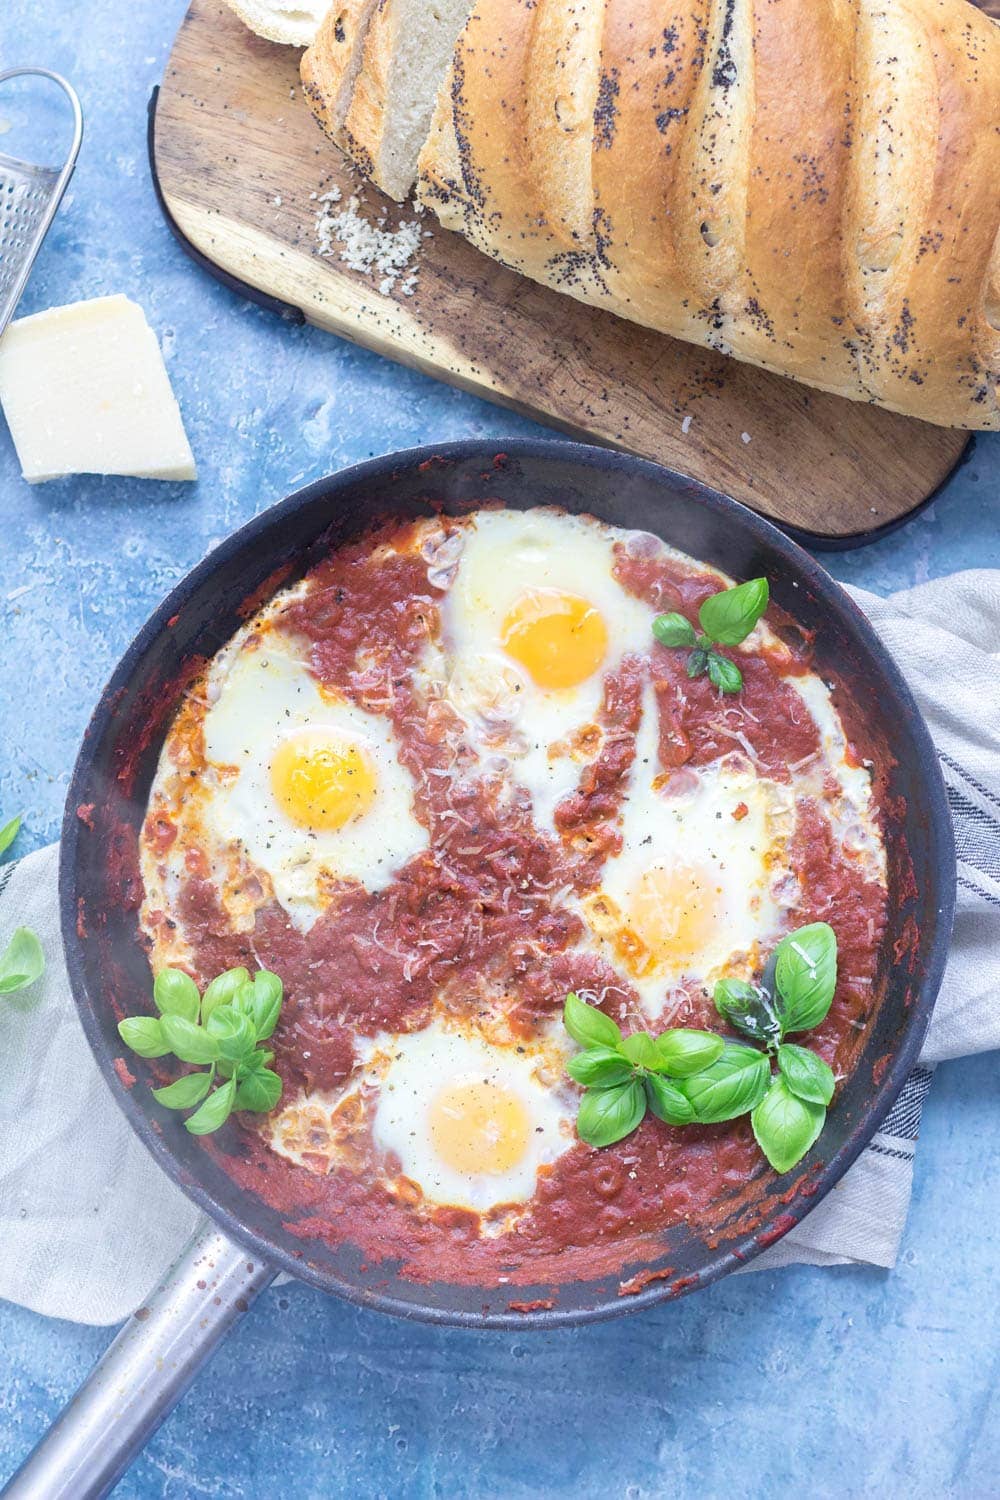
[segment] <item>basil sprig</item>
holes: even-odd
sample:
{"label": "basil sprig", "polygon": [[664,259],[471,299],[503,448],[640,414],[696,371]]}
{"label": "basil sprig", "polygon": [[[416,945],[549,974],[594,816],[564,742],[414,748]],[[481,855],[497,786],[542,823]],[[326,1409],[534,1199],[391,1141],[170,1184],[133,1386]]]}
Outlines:
{"label": "basil sprig", "polygon": [[681,1125],[694,1122],[695,1111],[679,1082],[713,1062],[724,1052],[724,1039],[707,1032],[677,1028],[655,1037],[646,1031],[624,1036],[615,1021],[571,992],[564,1005],[564,1024],[570,1035],[584,1050],[570,1060],[566,1068],[572,1078],[585,1087],[577,1118],[577,1132],[581,1139],[596,1148],[614,1143],[632,1132],[644,1118],[647,1108],[667,1123]]}
{"label": "basil sprig", "polygon": [[22,825],[22,815],[17,815],[0,828],[0,856],[5,852],[17,836]]}
{"label": "basil sprig", "polygon": [[36,982],[44,972],[45,962],[40,942],[33,931],[25,927],[18,927],[13,933],[6,947],[0,955],[0,995],[12,993]]}
{"label": "basil sprig", "polygon": [[[44,955],[38,938],[32,930],[23,926],[15,929],[4,950],[0,954],[0,995],[12,993],[35,983],[43,974],[45,967]],[[16,815],[0,828],[0,857],[4,854],[17,836],[22,825],[22,815]]]}
{"label": "basil sprig", "polygon": [[244,966],[225,971],[210,982],[202,995],[189,975],[177,969],[164,969],[155,976],[153,998],[160,1017],[147,1016],[124,1018],[117,1027],[124,1043],[139,1055],[150,1059],[172,1054],[182,1062],[204,1066],[204,1071],[187,1073],[169,1085],[151,1091],[158,1102],[171,1109],[197,1109],[184,1123],[191,1134],[208,1134],[221,1127],[234,1109],[265,1113],[276,1107],[283,1089],[279,1075],[270,1068],[274,1053],[259,1046],[272,1035],[280,1014],[284,990],[279,976],[261,969],[252,978]]}
{"label": "basil sprig", "polygon": [[686,673],[691,679],[706,674],[719,692],[738,693],[743,685],[742,673],[736,664],[716,650],[715,646],[736,646],[745,640],[766,610],[769,600],[769,586],[766,578],[759,577],[711,596],[699,608],[700,635],[683,613],[671,612],[657,616],[652,623],[653,636],[663,645],[670,648],[690,648]]}
{"label": "basil sprig", "polygon": [[783,1040],[790,1033],[810,1028],[823,1021],[833,1000],[837,976],[837,939],[828,924],[815,922],[783,937],[757,984],[726,978],[714,987],[715,1008],[730,1025],[764,1049],[695,1029],[670,1029],[655,1037],[644,1030],[624,1037],[614,1020],[570,993],[564,1007],[565,1028],[583,1050],[567,1063],[568,1074],[585,1089],[578,1112],[577,1134],[595,1148],[615,1143],[636,1129],[648,1110],[673,1126],[718,1124],[749,1114],[755,1137],[773,1169],[783,1174],[797,1164],[820,1136],[836,1082],[830,1066],[812,1050]]}

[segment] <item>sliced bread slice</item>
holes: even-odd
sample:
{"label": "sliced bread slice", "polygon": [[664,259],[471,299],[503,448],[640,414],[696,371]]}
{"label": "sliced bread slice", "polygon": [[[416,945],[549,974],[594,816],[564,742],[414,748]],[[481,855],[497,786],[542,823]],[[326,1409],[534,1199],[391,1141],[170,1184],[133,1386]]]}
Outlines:
{"label": "sliced bread slice", "polygon": [[380,0],[365,39],[363,58],[344,123],[344,147],[368,177],[392,198],[401,201],[407,196],[415,180],[417,159],[427,135],[437,92],[452,58],[454,47],[472,9],[472,0]]}
{"label": "sliced bread slice", "polygon": [[326,13],[313,42],[301,60],[300,72],[306,97],[317,120],[330,137],[344,148],[343,124],[361,63],[365,39],[377,0],[335,0]]}
{"label": "sliced bread slice", "polygon": [[226,0],[230,7],[251,31],[268,40],[300,47],[311,45],[331,0]]}

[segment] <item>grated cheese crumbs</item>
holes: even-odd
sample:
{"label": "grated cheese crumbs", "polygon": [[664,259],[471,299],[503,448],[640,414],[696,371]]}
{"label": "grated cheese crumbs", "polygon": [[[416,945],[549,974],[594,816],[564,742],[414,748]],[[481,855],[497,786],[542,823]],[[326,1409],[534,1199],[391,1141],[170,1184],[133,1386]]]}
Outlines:
{"label": "grated cheese crumbs", "polygon": [[692,423],[692,417],[689,413],[683,419],[681,426],[682,433],[686,435],[689,431]]}
{"label": "grated cheese crumbs", "polygon": [[422,236],[421,225],[415,220],[402,221],[394,229],[387,227],[385,210],[374,223],[363,215],[361,197],[352,194],[345,207],[335,210],[342,197],[341,189],[334,187],[319,197],[316,218],[316,233],[320,256],[338,259],[350,269],[377,277],[378,293],[388,297],[397,287],[404,296],[413,296],[420,273],[413,262],[419,250]]}
{"label": "grated cheese crumbs", "polygon": [[744,444],[749,444],[751,440],[751,437],[749,433],[745,431],[741,433],[741,439]]}

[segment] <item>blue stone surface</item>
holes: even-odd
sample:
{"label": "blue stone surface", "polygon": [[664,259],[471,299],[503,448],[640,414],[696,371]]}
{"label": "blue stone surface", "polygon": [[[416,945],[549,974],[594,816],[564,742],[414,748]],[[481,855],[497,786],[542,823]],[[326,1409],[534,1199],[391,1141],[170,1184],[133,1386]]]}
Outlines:
{"label": "blue stone surface", "polygon": [[[910,1220],[897,1270],[799,1268],[732,1279],[682,1302],[602,1325],[547,1334],[473,1333],[403,1324],[294,1285],[269,1291],[121,1483],[121,1497],[520,1496],[753,1497],[766,1495],[984,1497],[1000,1493],[1000,1302],[994,1290],[999,1238],[994,1166],[1000,1155],[995,1058],[942,1065],[925,1112]],[[5,431],[0,438],[0,809],[27,813],[17,853],[55,838],[68,774],[91,706],[125,645],[166,590],[231,529],[300,484],[373,453],[464,435],[510,437],[540,428],[309,328],[291,326],[237,298],[195,268],[173,241],[156,208],[145,159],[146,104],[184,9],[183,0],[1,1],[0,67],[33,62],[66,72],[81,92],[88,128],[78,171],[22,303],[23,312],[113,291],[138,300],[160,336],[201,472],[196,486],[81,477],[33,488],[23,484]],[[967,566],[1000,566],[1000,438],[983,438],[932,506],[882,543],[823,559],[838,577],[884,593]],[[0,1478],[12,1471],[108,1342],[109,1332],[50,1321],[0,1303]],[[20,117],[0,96],[0,118]]]}

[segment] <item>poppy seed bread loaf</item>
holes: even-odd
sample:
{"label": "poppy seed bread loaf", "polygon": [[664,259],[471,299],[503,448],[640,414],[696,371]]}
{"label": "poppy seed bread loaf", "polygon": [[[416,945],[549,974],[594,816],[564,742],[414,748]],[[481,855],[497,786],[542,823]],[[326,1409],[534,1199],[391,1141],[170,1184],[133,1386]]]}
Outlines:
{"label": "poppy seed bread loaf", "polygon": [[[966,0],[477,0],[447,64],[419,161],[417,194],[445,226],[524,275],[650,328],[707,346],[823,389],[948,426],[1000,430],[1000,27]],[[383,125],[390,130],[399,105],[387,105]]]}

